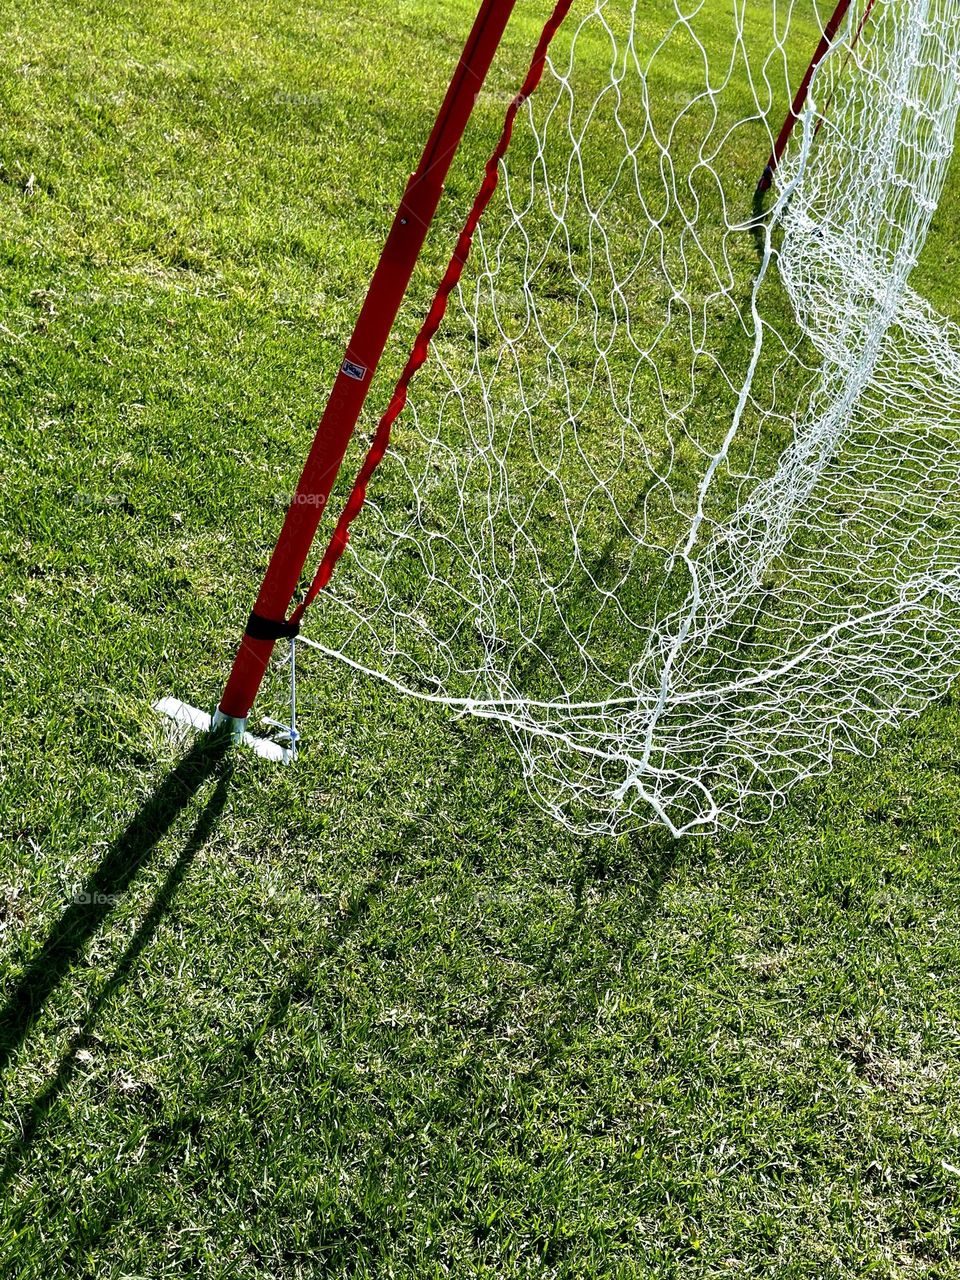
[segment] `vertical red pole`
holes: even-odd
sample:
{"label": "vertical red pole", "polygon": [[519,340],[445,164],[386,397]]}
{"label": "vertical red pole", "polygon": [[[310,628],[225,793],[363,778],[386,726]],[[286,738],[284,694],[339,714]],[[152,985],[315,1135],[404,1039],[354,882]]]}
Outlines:
{"label": "vertical red pole", "polygon": [[483,0],[419,165],[407,186],[377,266],[259,592],[214,721],[245,721],[253,704],[277,640],[296,631],[285,620],[321,518],[429,228],[441,198],[444,181],[516,0]]}
{"label": "vertical red pole", "polygon": [[839,28],[850,6],[851,0],[840,0],[826,26],[819,44],[801,83],[775,143],[774,148],[758,185],[758,192],[765,192],[770,188],[773,174],[777,169],[795,126],[805,106],[811,82],[817,68],[835,40]]}
{"label": "vertical red pole", "polygon": [[[875,0],[868,0],[857,28],[850,42],[840,72],[840,76],[844,74],[863,33],[865,27],[875,4]],[[819,134],[825,119],[829,114],[836,92],[836,84],[833,91],[819,114],[816,124],[814,133],[815,139]]]}

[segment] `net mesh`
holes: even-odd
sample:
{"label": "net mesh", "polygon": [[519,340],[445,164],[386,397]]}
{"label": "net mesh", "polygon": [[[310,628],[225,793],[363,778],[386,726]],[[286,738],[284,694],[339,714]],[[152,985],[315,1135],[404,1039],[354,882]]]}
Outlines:
{"label": "net mesh", "polygon": [[411,693],[502,724],[517,747],[530,788],[560,821],[586,832],[616,832],[656,818],[678,833],[737,820],[761,820],[792,785],[827,766],[837,748],[870,750],[885,727],[941,694],[960,668],[960,334],[908,286],[951,160],[960,87],[960,0],[877,0],[869,15],[854,1],[814,84],[763,211],[750,203],[772,139],[830,15],[812,3],[675,3],[667,15],[618,0],[573,6],[537,93],[525,103],[471,257],[335,576],[311,614],[311,632],[328,652]]}

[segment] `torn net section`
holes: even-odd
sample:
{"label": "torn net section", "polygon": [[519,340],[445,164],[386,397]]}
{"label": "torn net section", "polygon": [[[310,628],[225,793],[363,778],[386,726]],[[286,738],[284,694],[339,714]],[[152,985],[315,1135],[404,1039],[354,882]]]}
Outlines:
{"label": "torn net section", "polygon": [[960,334],[908,286],[953,153],[960,82],[960,0],[876,0],[866,24],[856,2],[813,82],[807,109],[775,178],[767,211],[755,219],[750,200],[772,140],[826,20],[811,0],[785,5],[680,5],[666,19],[619,0],[574,6],[536,95],[525,103],[469,262],[334,576],[312,612],[311,630],[329,652],[405,690],[502,723],[517,747],[530,788],[559,820],[587,832],[617,832],[656,817],[678,832],[764,816],[789,787],[828,765],[837,748],[870,750],[884,728],[942,693],[960,667]]}

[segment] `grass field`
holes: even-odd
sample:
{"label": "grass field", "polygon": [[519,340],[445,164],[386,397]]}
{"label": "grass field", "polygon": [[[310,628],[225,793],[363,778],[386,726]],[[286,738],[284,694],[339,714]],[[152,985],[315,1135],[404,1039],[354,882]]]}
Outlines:
{"label": "grass field", "polygon": [[[187,753],[166,742],[148,707],[162,693],[213,701],[388,219],[471,18],[467,0],[361,9],[341,0],[314,9],[283,0],[220,11],[191,1],[4,4],[6,40],[0,53],[0,505],[6,607],[0,665],[0,950],[3,956],[0,1273],[14,1277],[668,1277],[945,1277],[960,1275],[960,862],[960,704],[951,697],[889,739],[875,760],[845,762],[760,829],[676,842],[657,832],[618,841],[580,841],[550,823],[526,795],[511,747],[494,726],[451,719],[332,665],[314,669],[308,755],[296,770],[276,771],[245,755]],[[533,37],[540,6],[523,3],[456,169],[425,271],[434,274]],[[952,181],[914,284],[944,312],[960,318],[959,182]],[[407,315],[389,361],[395,370],[417,318]]]}

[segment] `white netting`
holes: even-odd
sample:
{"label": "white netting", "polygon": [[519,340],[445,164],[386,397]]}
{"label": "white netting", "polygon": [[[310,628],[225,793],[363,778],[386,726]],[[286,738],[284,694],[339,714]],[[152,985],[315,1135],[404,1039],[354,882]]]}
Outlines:
{"label": "white netting", "polygon": [[331,652],[408,690],[503,723],[518,747],[530,785],[559,819],[586,831],[616,831],[656,814],[675,831],[759,815],[792,784],[824,766],[838,747],[868,749],[885,726],[941,693],[960,668],[960,333],[907,287],[951,160],[960,87],[960,0],[878,0],[857,39],[864,1],[856,0],[823,64],[760,221],[753,223],[752,194],[775,133],[830,14],[809,0],[679,0],[669,8],[600,0],[572,11],[539,92],[526,105],[462,285],[354,529],[352,545],[314,615],[313,632]]}

